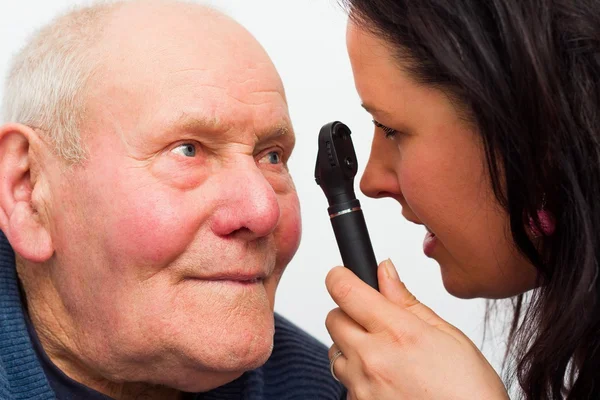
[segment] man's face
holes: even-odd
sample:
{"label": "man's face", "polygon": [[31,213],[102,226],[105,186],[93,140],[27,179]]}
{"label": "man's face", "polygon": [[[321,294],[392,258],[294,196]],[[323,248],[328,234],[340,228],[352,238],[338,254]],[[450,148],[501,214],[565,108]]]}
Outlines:
{"label": "man's face", "polygon": [[90,158],[82,166],[51,178],[51,200],[48,206],[55,254],[51,275],[69,321],[64,321],[85,364],[111,380],[134,380],[163,384],[191,392],[217,386],[264,362],[272,349],[274,294],[282,272],[298,247],[301,230],[297,194],[285,164],[295,143],[282,84],[268,57],[247,33],[227,19],[202,18],[192,6],[184,14],[174,11],[128,16],[126,5],[108,25],[100,50],[109,57],[90,82],[83,136]]}

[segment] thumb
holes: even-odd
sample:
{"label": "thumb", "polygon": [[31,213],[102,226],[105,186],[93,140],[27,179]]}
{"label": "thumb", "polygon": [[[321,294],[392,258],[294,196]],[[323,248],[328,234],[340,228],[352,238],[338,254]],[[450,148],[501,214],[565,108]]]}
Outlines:
{"label": "thumb", "polygon": [[447,325],[447,323],[428,307],[418,301],[416,297],[409,291],[401,280],[394,265],[389,258],[380,264],[378,268],[378,279],[380,292],[391,302],[405,309],[424,321],[434,326]]}

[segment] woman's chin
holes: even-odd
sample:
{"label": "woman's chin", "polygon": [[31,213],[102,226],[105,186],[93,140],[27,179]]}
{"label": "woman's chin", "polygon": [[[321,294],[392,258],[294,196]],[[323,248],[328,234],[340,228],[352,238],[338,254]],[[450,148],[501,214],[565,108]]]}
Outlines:
{"label": "woman's chin", "polygon": [[443,284],[447,292],[453,296],[462,299],[468,299],[481,298],[493,300],[499,300],[509,298],[523,293],[532,288],[523,286],[511,285],[502,286],[498,283],[494,284],[488,282],[487,284],[469,281],[451,276],[442,272],[442,278]]}
{"label": "woman's chin", "polygon": [[471,299],[481,297],[473,288],[470,288],[463,284],[459,284],[455,282],[448,282],[445,280],[443,280],[444,287],[448,293],[455,297],[462,299]]}

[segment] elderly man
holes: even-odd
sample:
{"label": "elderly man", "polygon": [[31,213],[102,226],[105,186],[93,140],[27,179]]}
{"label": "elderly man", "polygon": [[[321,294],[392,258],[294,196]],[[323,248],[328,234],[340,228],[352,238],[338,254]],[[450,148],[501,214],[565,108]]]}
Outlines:
{"label": "elderly man", "polygon": [[344,396],[342,387],[330,377],[326,348],[272,311],[277,283],[300,243],[299,203],[286,164],[295,142],[281,80],[265,52],[246,30],[224,15],[197,5],[156,0],[87,7],[60,18],[37,34],[16,59],[6,84],[4,112],[8,123],[0,127],[0,228],[5,234],[0,243],[0,399],[30,399],[338,399]]}

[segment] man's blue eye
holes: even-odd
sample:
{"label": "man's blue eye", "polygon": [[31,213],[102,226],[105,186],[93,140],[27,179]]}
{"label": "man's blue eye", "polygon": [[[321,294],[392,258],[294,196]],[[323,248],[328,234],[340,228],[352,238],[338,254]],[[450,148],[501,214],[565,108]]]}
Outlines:
{"label": "man's blue eye", "polygon": [[280,156],[277,152],[273,151],[268,154],[270,164],[278,164],[281,160],[280,161]]}
{"label": "man's blue eye", "polygon": [[196,154],[196,147],[194,144],[190,143],[185,143],[173,149],[173,152],[180,154],[186,157],[194,157]]}
{"label": "man's blue eye", "polygon": [[271,151],[264,156],[258,161],[261,163],[268,163],[274,165],[280,164],[282,162],[280,153],[277,151]]}

